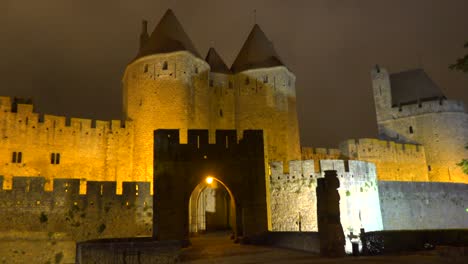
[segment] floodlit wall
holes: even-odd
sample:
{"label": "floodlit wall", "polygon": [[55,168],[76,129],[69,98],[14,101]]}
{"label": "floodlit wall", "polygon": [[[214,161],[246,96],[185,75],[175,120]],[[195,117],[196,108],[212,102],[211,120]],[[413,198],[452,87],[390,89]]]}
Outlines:
{"label": "floodlit wall", "polygon": [[303,161],[290,161],[290,174],[282,174],[282,162],[270,162],[271,180],[271,191],[272,231],[299,231],[299,222],[302,231],[317,231],[316,196],[316,186],[317,178],[323,177],[325,170],[336,170],[340,181],[339,195],[340,199],[341,222],[346,235],[351,232],[358,233],[361,226],[368,230],[382,230],[382,223],[378,193],[377,178],[375,166],[371,163],[361,161],[325,160],[320,161],[321,172],[315,173],[314,163],[313,159]]}
{"label": "floodlit wall", "polygon": [[91,181],[85,182],[87,189],[86,194],[79,194],[80,179],[53,179],[53,191],[45,191],[44,187],[46,180],[42,177],[13,177],[13,190],[0,190],[0,232],[15,230],[19,234],[26,234],[30,232],[58,232],[70,235],[72,240],[77,241],[99,238],[117,237],[150,236],[152,232],[152,199],[149,182],[124,182],[122,195],[116,194],[116,182],[101,182]]}
{"label": "floodlit wall", "polygon": [[[420,144],[424,146],[428,171],[428,180],[435,182],[455,182],[468,183],[468,176],[462,172],[461,168],[455,164],[468,157],[468,150],[464,148],[468,141],[468,117],[463,102],[455,100],[448,100],[441,98],[439,100],[421,101],[403,105],[392,105],[391,86],[389,75],[385,69],[373,69],[371,73],[374,97],[379,133],[382,138],[391,138],[400,142]],[[386,180],[409,180],[407,179],[391,178]]]}
{"label": "floodlit wall", "polygon": [[[128,121],[122,122],[118,120],[104,121],[48,115],[41,116],[37,113],[33,113],[33,104],[15,104],[9,97],[0,97],[0,164],[0,175],[4,176],[3,189],[11,189],[13,176],[40,176],[45,177],[45,190],[52,191],[54,178],[68,178],[101,181],[117,181],[118,193],[121,193],[121,182],[131,180],[133,156],[133,123]],[[82,181],[79,193],[86,193],[86,183]],[[21,160],[17,154],[21,152]],[[55,160],[51,159],[54,154]]]}
{"label": "floodlit wall", "polygon": [[343,155],[351,159],[373,162],[376,166],[378,178],[379,180],[398,181],[428,181],[428,167],[426,161],[425,150],[423,146],[415,144],[402,144],[391,141],[375,139],[351,139],[341,143],[340,146]]}
{"label": "floodlit wall", "polygon": [[468,184],[424,182],[409,182],[387,181],[380,181],[378,185],[384,230],[442,229],[463,228],[468,228]]}

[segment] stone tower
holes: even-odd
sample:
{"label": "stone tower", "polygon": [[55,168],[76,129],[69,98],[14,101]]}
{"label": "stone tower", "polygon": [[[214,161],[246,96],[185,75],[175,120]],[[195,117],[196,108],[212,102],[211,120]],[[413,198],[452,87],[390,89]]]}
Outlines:
{"label": "stone tower", "polygon": [[427,160],[429,181],[468,182],[468,178],[456,164],[468,156],[468,151],[464,148],[468,141],[468,115],[461,101],[448,100],[442,91],[429,77],[422,69],[412,70],[389,75],[386,70],[377,66],[371,71],[379,134],[382,139],[390,139],[404,143],[414,143],[424,145]]}
{"label": "stone tower", "polygon": [[210,73],[207,91],[208,89],[210,96],[210,127],[211,138],[215,138],[213,133],[215,129],[235,129],[235,110],[236,95],[234,87],[234,79],[231,72],[214,48],[210,48],[205,60],[210,65]]}
{"label": "stone tower", "polygon": [[181,129],[181,138],[185,140],[187,128],[209,128],[209,123],[207,114],[209,106],[209,98],[206,90],[208,79],[209,65],[201,58],[172,11],[168,10],[150,36],[146,31],[146,22],[143,23],[143,31],[140,38],[140,49],[135,59],[127,66],[123,79],[123,109],[125,118],[133,122],[134,126],[134,156],[133,180],[146,181],[152,181],[153,171],[153,131],[157,129]]}
{"label": "stone tower", "polygon": [[258,25],[255,24],[231,68],[234,75],[234,87],[238,95],[236,106],[235,124],[238,131],[249,129],[263,129],[265,133],[266,144],[268,160],[284,161],[300,159],[300,142],[296,108],[295,75],[286,68],[277,55],[272,44]]}

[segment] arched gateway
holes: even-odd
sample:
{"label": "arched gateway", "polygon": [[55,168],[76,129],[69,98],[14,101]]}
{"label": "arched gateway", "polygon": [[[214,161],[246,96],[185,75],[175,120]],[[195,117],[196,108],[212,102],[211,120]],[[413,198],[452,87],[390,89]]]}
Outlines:
{"label": "arched gateway", "polygon": [[193,208],[190,201],[193,193],[201,191],[200,183],[204,182],[207,177],[213,177],[217,183],[222,184],[230,194],[231,202],[236,211],[229,215],[234,217],[233,222],[233,231],[236,236],[251,237],[268,231],[267,200],[263,133],[259,130],[250,130],[244,131],[243,138],[238,142],[235,130],[216,130],[216,144],[208,144],[208,130],[188,130],[188,144],[181,144],[179,140],[179,130],[155,130],[154,135],[154,198],[153,236],[158,240],[187,240],[193,227],[189,226],[191,222],[189,215],[189,208]]}

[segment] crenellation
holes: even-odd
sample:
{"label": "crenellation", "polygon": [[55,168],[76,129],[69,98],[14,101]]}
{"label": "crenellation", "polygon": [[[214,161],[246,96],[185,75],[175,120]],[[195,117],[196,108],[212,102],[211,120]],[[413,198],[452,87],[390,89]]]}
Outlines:
{"label": "crenellation", "polygon": [[408,104],[397,106],[392,106],[389,110],[392,119],[402,118],[412,116],[426,114],[444,112],[466,112],[464,105],[461,101],[457,100],[450,100],[444,99],[442,100],[432,100],[428,101],[416,102],[412,104]]}

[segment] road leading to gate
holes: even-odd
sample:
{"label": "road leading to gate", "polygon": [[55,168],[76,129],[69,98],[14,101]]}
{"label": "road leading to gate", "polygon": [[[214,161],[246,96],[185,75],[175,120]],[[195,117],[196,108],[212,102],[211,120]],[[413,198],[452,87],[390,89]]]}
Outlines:
{"label": "road leading to gate", "polygon": [[310,253],[299,251],[259,246],[234,244],[229,238],[229,234],[220,232],[218,233],[210,233],[197,237],[191,238],[192,246],[183,250],[181,257],[182,263],[201,264],[256,264],[271,263],[275,264],[330,263],[358,264],[363,263],[369,264],[374,263],[425,264],[432,264],[447,263],[448,259],[443,259],[431,253],[415,255],[395,256],[359,257],[348,257],[340,259],[326,259]]}

